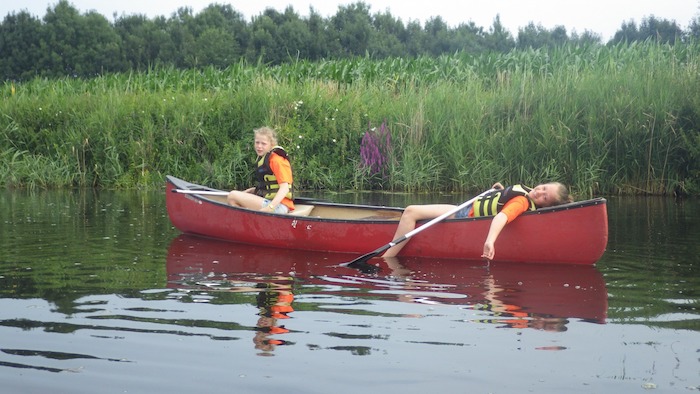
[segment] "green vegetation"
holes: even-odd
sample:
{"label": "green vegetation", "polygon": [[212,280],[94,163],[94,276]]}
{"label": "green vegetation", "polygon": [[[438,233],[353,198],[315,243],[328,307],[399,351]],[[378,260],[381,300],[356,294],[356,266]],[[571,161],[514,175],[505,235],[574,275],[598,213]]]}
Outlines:
{"label": "green vegetation", "polygon": [[[700,193],[700,51],[695,43],[670,45],[650,42],[610,46],[573,46],[495,54],[383,59],[357,58],[314,62],[300,61],[272,67],[241,62],[221,71],[213,67],[197,70],[154,68],[142,73],[131,72],[91,78],[34,79],[23,83],[5,82],[0,91],[0,184],[10,187],[67,187],[82,186],[127,188],[161,186],[166,174],[221,187],[250,186],[253,159],[252,130],[264,124],[276,128],[291,155],[299,189],[359,189],[380,188],[396,191],[468,191],[489,186],[493,181],[534,183],[556,179],[571,185],[577,195],[620,193]],[[391,137],[388,163],[380,181],[360,159],[360,145],[366,131],[385,123]]]}
{"label": "green vegetation", "polygon": [[199,183],[238,188],[250,185],[252,159],[251,130],[264,124],[277,128],[292,157],[299,189],[422,191],[469,191],[483,188],[494,181],[534,183],[560,179],[582,196],[602,193],[697,194],[700,190],[700,100],[698,96],[698,44],[700,17],[683,31],[674,22],[648,17],[639,25],[627,21],[605,47],[592,32],[568,35],[563,26],[550,30],[530,24],[511,37],[496,18],[488,31],[471,23],[449,28],[439,16],[422,25],[414,21],[405,24],[387,12],[372,14],[364,1],[341,7],[327,20],[313,11],[303,19],[290,6],[281,13],[271,8],[247,21],[229,5],[212,4],[195,16],[189,8],[180,8],[169,17],[116,16],[112,23],[96,12],[81,14],[68,1],[60,0],[41,20],[24,11],[7,15],[0,25],[0,97],[0,186],[54,188],[78,187],[147,188],[162,184],[165,174],[174,174]]}

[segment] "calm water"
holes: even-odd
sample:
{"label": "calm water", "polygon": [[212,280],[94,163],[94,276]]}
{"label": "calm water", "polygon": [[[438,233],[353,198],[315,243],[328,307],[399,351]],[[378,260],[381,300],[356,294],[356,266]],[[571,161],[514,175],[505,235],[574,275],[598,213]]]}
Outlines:
{"label": "calm water", "polygon": [[[266,250],[181,235],[169,225],[162,193],[76,192],[1,192],[0,199],[0,379],[3,393],[141,393],[248,392],[323,393],[389,392],[422,393],[430,390],[482,393],[588,393],[697,392],[700,388],[700,201],[675,202],[669,199],[609,198],[610,240],[606,254],[596,267],[485,264],[481,262],[402,259],[395,263],[378,262],[380,271],[373,274],[336,265],[357,256]],[[413,196],[330,195],[334,201],[383,202],[396,206],[426,198]],[[459,200],[442,195],[444,201]]]}

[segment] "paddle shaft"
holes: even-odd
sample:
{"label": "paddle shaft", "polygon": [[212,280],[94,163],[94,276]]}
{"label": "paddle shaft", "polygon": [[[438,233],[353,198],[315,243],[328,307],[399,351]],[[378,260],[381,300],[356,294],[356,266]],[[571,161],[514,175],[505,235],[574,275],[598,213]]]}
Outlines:
{"label": "paddle shaft", "polygon": [[170,190],[174,193],[192,194],[207,195],[227,196],[230,192],[221,191],[199,190],[193,190],[175,189]]}
{"label": "paddle shaft", "polygon": [[[190,194],[209,195],[222,196],[226,196],[230,193],[225,191],[203,190],[199,190],[177,189],[171,189],[171,192],[175,193]],[[294,201],[298,203],[304,203],[325,202],[322,200],[311,198],[299,197],[295,197]]]}
{"label": "paddle shaft", "polygon": [[392,247],[405,241],[424,230],[452,215],[473,203],[478,198],[496,189],[489,189],[456,207],[429,221],[421,226],[414,229],[403,236],[394,240],[383,246],[371,252],[361,256],[347,263],[349,265],[358,263],[369,259],[376,256],[380,253],[385,251]]}

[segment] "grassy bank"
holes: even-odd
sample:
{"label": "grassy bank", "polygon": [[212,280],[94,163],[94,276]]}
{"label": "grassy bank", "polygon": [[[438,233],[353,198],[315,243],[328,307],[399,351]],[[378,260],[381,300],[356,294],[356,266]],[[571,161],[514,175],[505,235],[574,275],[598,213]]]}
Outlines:
{"label": "grassy bank", "polygon": [[566,47],[553,51],[522,51],[474,58],[463,54],[438,58],[376,60],[366,59],[297,63],[270,68],[259,65],[236,64],[225,70],[198,70],[154,69],[147,73],[111,75],[89,79],[35,80],[19,85],[8,83],[2,86],[0,109],[0,184],[11,187],[160,187],[167,173],[200,183],[235,188],[251,185],[252,130],[264,124],[276,128],[292,157],[297,186],[302,189],[381,189],[401,191],[470,191],[490,186],[494,181],[535,183],[555,179],[570,185],[577,195],[628,193],[668,194],[678,191],[700,194],[700,66],[698,46],[691,44],[670,46],[651,44],[612,47]]}

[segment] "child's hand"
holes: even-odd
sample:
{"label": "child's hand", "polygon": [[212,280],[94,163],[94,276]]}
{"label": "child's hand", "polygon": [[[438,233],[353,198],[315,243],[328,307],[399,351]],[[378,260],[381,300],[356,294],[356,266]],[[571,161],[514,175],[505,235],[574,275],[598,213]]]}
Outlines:
{"label": "child's hand", "polygon": [[495,249],[494,244],[487,241],[484,245],[484,247],[483,252],[481,257],[486,259],[488,260],[492,260],[495,254]]}

